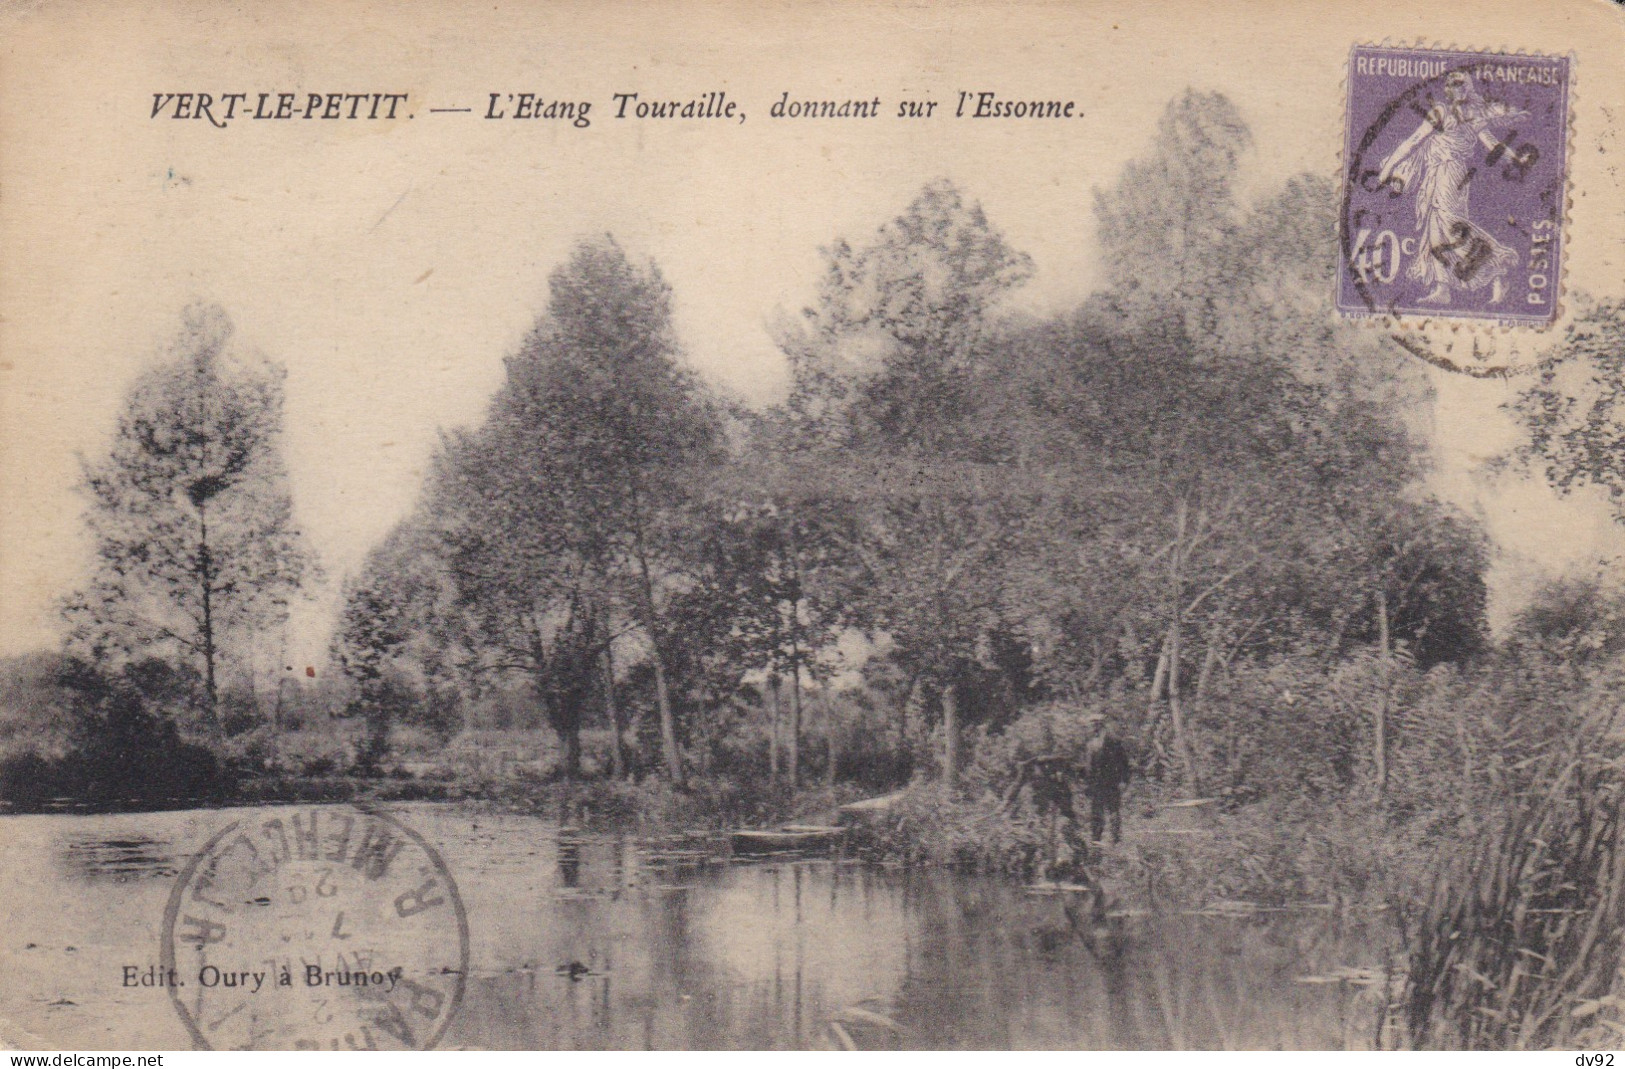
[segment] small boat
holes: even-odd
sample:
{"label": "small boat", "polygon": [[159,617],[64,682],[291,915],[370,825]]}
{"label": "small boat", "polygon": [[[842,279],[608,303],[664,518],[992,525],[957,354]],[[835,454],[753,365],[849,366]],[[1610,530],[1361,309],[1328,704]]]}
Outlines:
{"label": "small boat", "polygon": [[870,798],[840,806],[837,811],[840,818],[845,822],[854,823],[882,819],[886,817],[907,798],[910,791],[906,788],[886,795]]}
{"label": "small boat", "polygon": [[777,830],[740,830],[729,833],[734,855],[757,855],[791,851],[810,852],[831,850],[837,845],[845,829],[835,826],[813,825],[789,825]]}

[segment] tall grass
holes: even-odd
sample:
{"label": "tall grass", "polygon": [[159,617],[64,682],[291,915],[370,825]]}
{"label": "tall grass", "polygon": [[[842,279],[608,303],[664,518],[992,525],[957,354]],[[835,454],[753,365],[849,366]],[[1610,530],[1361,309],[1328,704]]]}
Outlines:
{"label": "tall grass", "polygon": [[1509,787],[1504,814],[1438,875],[1425,908],[1405,925],[1410,965],[1399,1005],[1405,1042],[1413,1048],[1512,1049],[1570,1047],[1591,1042],[1601,1029],[1617,1029],[1621,953],[1625,946],[1625,854],[1620,815],[1625,776],[1613,712],[1592,715],[1577,733],[1516,765],[1518,783]]}

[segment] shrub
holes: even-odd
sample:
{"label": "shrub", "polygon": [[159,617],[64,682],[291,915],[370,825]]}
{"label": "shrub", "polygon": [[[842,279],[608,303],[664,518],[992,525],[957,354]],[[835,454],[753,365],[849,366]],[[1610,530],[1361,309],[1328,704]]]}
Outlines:
{"label": "shrub", "polygon": [[116,673],[104,673],[81,661],[69,660],[62,665],[60,683],[67,697],[71,724],[70,743],[66,753],[55,759],[19,757],[0,781],[0,794],[17,805],[37,805],[46,798],[66,797],[98,805],[145,804],[218,798],[227,792],[234,778],[212,750],[184,740],[164,708],[184,682],[162,662],[148,660],[128,665]]}
{"label": "shrub", "polygon": [[1409,972],[1403,995],[1404,1028],[1409,1046],[1484,1049],[1572,1047],[1594,1037],[1617,1041],[1598,1022],[1608,1021],[1621,1032],[1620,962],[1625,946],[1625,835],[1620,818],[1625,782],[1612,714],[1597,714],[1569,741],[1523,763],[1504,803],[1504,818],[1486,828],[1438,877],[1427,904],[1408,926]]}
{"label": "shrub", "polygon": [[0,761],[0,798],[23,810],[35,809],[56,795],[59,789],[57,762],[48,760],[33,752],[22,752]]}

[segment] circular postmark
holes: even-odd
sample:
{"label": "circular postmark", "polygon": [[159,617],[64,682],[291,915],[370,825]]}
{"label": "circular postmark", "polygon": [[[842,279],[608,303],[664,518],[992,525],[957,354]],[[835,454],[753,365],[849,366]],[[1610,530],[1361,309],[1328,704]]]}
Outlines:
{"label": "circular postmark", "polygon": [[167,902],[160,954],[173,1006],[200,1049],[430,1049],[438,1043],[462,1003],[469,957],[468,921],[456,884],[440,855],[421,835],[394,817],[371,809],[312,807],[233,821],[215,833],[181,873]]}
{"label": "circular postmark", "polygon": [[1360,46],[1351,53],[1342,204],[1339,216],[1338,311],[1378,322],[1401,348],[1437,367],[1478,377],[1506,377],[1539,367],[1553,350],[1543,332],[1557,321],[1566,209],[1570,57]]}

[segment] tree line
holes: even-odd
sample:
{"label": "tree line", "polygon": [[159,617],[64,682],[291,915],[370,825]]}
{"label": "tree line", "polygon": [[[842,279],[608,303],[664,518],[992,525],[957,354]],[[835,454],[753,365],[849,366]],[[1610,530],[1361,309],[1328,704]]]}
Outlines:
{"label": "tree line", "polygon": [[[637,263],[609,237],[583,242],[551,278],[549,306],[516,354],[481,426],[445,436],[419,506],[354,580],[335,647],[380,738],[404,695],[523,679],[561,740],[565,775],[578,773],[584,718],[610,725],[610,770],[624,773],[623,707],[652,705],[662,774],[681,784],[686,746],[748,690],[782,713],[787,778],[798,779],[804,702],[836,669],[831,653],[842,635],[865,635],[893,677],[895,716],[930,718],[940,739],[930,761],[949,784],[961,775],[967,730],[1008,720],[1039,702],[1102,695],[1145,703],[1132,717],[1155,758],[1199,794],[1208,762],[1189,725],[1216,672],[1237,659],[1308,647],[1334,658],[1359,645],[1409,649],[1426,663],[1470,657],[1483,646],[1485,543],[1473,523],[1419,492],[1425,457],[1405,414],[1426,397],[1418,370],[1322,313],[1330,262],[1330,190],[1310,179],[1293,180],[1258,208],[1242,206],[1232,188],[1249,135],[1224,98],[1191,94],[1169,106],[1152,153],[1095,198],[1107,285],[1071,313],[1042,320],[1008,310],[1034,267],[951,182],[932,183],[870,237],[832,241],[813,301],[776,331],[792,377],[786,402],[761,413],[728,403],[687,370],[671,321],[670,291],[655,265]],[[1386,733],[1379,708],[1372,731],[1379,764]]]}
{"label": "tree line", "polygon": [[[363,764],[385,761],[396,723],[455,724],[466,704],[492,692],[524,695],[558,735],[562,776],[583,774],[583,728],[602,728],[608,743],[593,761],[610,777],[654,772],[679,786],[697,769],[760,767],[794,785],[808,774],[808,704],[845,687],[863,730],[820,729],[827,775],[885,761],[894,781],[922,772],[954,786],[996,737],[1043,710],[1106,709],[1136,742],[1144,765],[1193,797],[1222,789],[1275,722],[1306,715],[1286,682],[1253,714],[1218,694],[1241,671],[1364,673],[1348,722],[1359,730],[1358,757],[1327,756],[1346,781],[1356,766],[1383,791],[1406,673],[1473,664],[1490,650],[1484,587],[1491,552],[1479,523],[1426,492],[1428,383],[1420,363],[1328,313],[1335,253],[1334,190],[1323,178],[1300,175],[1248,203],[1236,192],[1250,137],[1243,119],[1222,95],[1189,92],[1168,105],[1149,151],[1093,196],[1102,284],[1070,311],[1044,317],[1015,310],[1034,263],[951,181],[931,182],[870,235],[832,238],[808,304],[773,327],[791,374],[783,402],[753,410],[715,391],[688,365],[663,274],[606,235],[582,241],[550,277],[546,304],[478,425],[442,433],[416,506],[347,580],[332,653],[346,680],[342,712],[367,724]],[[293,600],[317,572],[295,523],[280,452],[283,370],[267,360],[226,356],[230,324],[217,309],[192,309],[173,358],[132,387],[108,457],[84,467],[96,574],[67,605],[73,657],[116,679],[161,665],[191,688],[200,733],[217,739],[254,711],[234,708],[220,672],[270,657]],[[1592,305],[1516,408],[1531,431],[1525,457],[1562,487],[1595,481],[1621,499],[1611,392],[1577,412],[1571,378],[1622,356],[1619,306]]]}

